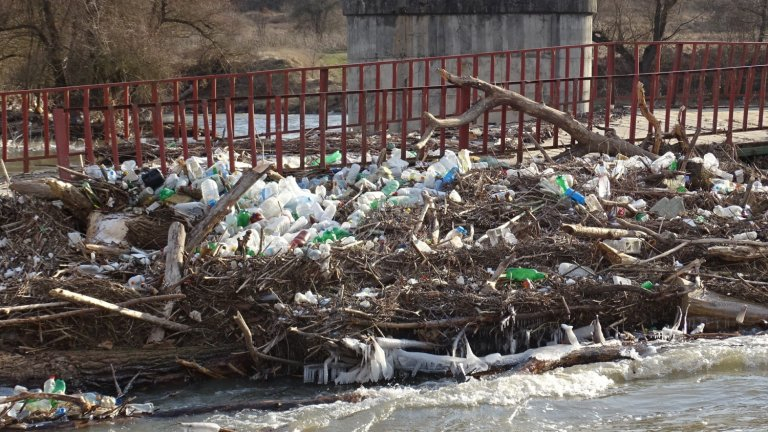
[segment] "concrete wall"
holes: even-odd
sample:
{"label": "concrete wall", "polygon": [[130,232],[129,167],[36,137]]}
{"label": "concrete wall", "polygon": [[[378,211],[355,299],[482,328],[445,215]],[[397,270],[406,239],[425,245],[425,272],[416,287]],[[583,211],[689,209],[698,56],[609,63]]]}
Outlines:
{"label": "concrete wall", "polygon": [[[406,58],[416,58],[537,48],[591,43],[593,14],[596,10],[596,0],[342,0],[348,26],[348,59],[350,63]],[[425,73],[430,73],[430,84],[439,84],[440,77],[434,71],[440,62],[414,62],[411,81],[407,65],[399,65],[395,74],[396,87],[421,86],[425,84]],[[478,60],[478,76],[484,80],[503,81],[506,77],[506,56],[480,56]],[[540,63],[540,78],[551,78],[552,53],[543,52]],[[570,62],[570,78],[578,75],[582,52],[572,48],[569,52]],[[383,65],[378,70],[380,86],[391,86],[393,79],[392,65]],[[510,80],[520,79],[523,66],[519,55],[513,55],[510,64]],[[565,50],[555,54],[555,77],[565,78]],[[376,68],[367,68],[363,73],[363,87],[375,88]],[[414,94],[408,110],[417,117],[422,110],[422,94]],[[441,91],[432,90],[428,95],[430,111],[437,112]],[[347,84],[349,89],[360,89],[359,71],[349,71]],[[526,80],[535,77],[535,55],[530,55],[525,64]],[[350,119],[357,120],[358,97],[353,96],[349,98]],[[585,72],[591,71],[592,51],[584,52]],[[472,74],[472,59],[462,61],[462,74]],[[455,93],[449,90],[448,99],[449,115],[455,105]],[[366,102],[369,114],[374,110],[375,99],[368,95]],[[541,89],[544,99],[549,99],[551,87],[547,85]],[[458,68],[455,61],[449,61],[445,67],[455,73]],[[583,96],[588,96],[589,86],[587,82],[581,89]],[[526,87],[526,94],[532,96],[534,92],[534,85]],[[562,99],[565,84],[559,90]],[[391,117],[392,106],[390,99],[388,105]],[[400,101],[396,100],[398,118]],[[416,128],[417,124],[409,124],[409,129]],[[491,62],[495,70],[491,77]]]}

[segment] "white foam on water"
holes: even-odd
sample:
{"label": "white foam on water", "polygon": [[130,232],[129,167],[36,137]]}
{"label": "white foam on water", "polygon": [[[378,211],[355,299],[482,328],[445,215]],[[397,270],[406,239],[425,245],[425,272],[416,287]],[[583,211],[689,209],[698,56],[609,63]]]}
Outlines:
{"label": "white foam on water", "polygon": [[[280,413],[255,411],[216,415],[207,420],[239,430],[256,430],[268,427],[283,430],[348,430],[353,431],[386,430],[385,423],[404,424],[419,417],[418,412],[430,412],[428,423],[414,424],[412,429],[440,430],[461,422],[461,413],[472,409],[490,410],[492,415],[500,415],[505,418],[488,419],[489,424],[500,426],[514,423],[515,416],[532,400],[560,400],[567,399],[586,400],[610,395],[637,380],[671,379],[688,377],[711,372],[735,372],[753,369],[764,369],[768,364],[768,336],[734,338],[721,341],[705,340],[683,343],[658,344],[656,352],[641,358],[610,363],[583,365],[536,375],[507,373],[459,384],[447,379],[410,386],[397,385],[357,389],[356,392],[366,397],[362,402],[307,406]],[[435,419],[436,413],[446,412]],[[493,407],[504,408],[497,411]]]}

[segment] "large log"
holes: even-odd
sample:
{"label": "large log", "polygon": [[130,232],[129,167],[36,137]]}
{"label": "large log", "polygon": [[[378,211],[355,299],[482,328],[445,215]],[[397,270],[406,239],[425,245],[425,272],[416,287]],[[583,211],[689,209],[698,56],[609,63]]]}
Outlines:
{"label": "large log", "polygon": [[689,317],[706,318],[719,321],[718,328],[735,328],[741,325],[751,326],[764,324],[768,319],[768,307],[760,304],[749,302],[736,298],[726,296],[709,291],[700,289],[688,294],[683,300],[683,308],[688,308]]}
{"label": "large log", "polygon": [[157,384],[182,381],[189,376],[189,370],[176,362],[178,358],[191,359],[208,368],[222,373],[231,372],[228,364],[234,364],[241,368],[248,362],[248,355],[235,353],[242,350],[241,345],[219,347],[201,346],[176,348],[172,347],[154,346],[150,349],[125,348],[109,350],[96,350],[40,351],[28,354],[0,352],[0,386],[13,386],[17,384],[39,388],[52,373],[65,380],[70,388],[101,386],[110,392],[114,391],[112,366],[114,367],[115,378],[123,384],[140,372],[135,382],[136,385]]}
{"label": "large log", "polygon": [[579,365],[620,360],[630,358],[628,353],[631,352],[631,347],[635,347],[639,345],[633,345],[625,346],[617,344],[615,345],[597,345],[585,347],[575,350],[556,360],[544,360],[533,358],[516,368],[517,371],[538,374],[544,373],[559,368],[569,367]]}
{"label": "large log", "polygon": [[44,179],[25,181],[16,181],[10,185],[10,189],[17,193],[42,199],[49,200],[61,200],[65,206],[79,216],[84,217],[93,209],[93,205],[86,196],[75,185],[52,178],[42,178]]}
{"label": "large log", "polygon": [[474,77],[453,75],[443,69],[438,69],[444,80],[461,87],[472,87],[484,92],[485,96],[478,101],[464,113],[456,117],[440,119],[428,112],[424,112],[428,127],[417,145],[418,149],[423,149],[437,128],[457,127],[471,123],[487,111],[503,105],[554,125],[568,133],[578,142],[575,151],[579,153],[600,152],[615,155],[619,153],[629,156],[642,155],[654,160],[658,156],[615,136],[601,135],[588,129],[569,114],[550,107],[525,97],[516,92],[489,83]]}

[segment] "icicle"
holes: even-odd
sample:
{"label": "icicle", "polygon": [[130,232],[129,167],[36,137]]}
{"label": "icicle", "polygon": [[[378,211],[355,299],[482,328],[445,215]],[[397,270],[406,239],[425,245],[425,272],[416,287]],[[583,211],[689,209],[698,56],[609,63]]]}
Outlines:
{"label": "icicle", "polygon": [[601,324],[599,320],[599,316],[596,315],[595,319],[592,323],[593,327],[593,342],[597,344],[605,344],[605,339],[603,333]]}
{"label": "icicle", "polygon": [[563,323],[562,325],[561,323],[561,327],[565,332],[566,336],[568,339],[570,344],[574,346],[578,346],[580,345],[576,336],[573,331],[573,326],[568,325]]}

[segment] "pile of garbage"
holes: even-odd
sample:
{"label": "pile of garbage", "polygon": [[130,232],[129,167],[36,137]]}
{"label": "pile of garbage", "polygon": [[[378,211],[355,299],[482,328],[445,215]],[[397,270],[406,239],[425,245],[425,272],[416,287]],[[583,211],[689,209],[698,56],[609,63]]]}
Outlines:
{"label": "pile of garbage", "polygon": [[[319,175],[284,176],[267,171],[234,196],[251,167],[238,164],[234,173],[221,152],[209,167],[203,158],[176,159],[166,174],[125,161],[118,166],[89,166],[66,186],[87,196],[87,218],[65,198],[42,203],[38,195],[14,184],[15,196],[2,198],[0,218],[0,296],[5,306],[0,324],[6,350],[38,346],[56,350],[140,348],[159,324],[175,330],[164,340],[176,347],[248,347],[252,363],[240,368],[227,357],[221,362],[182,364],[190,373],[220,376],[236,373],[264,378],[303,367],[306,381],[366,382],[419,372],[453,373],[457,364],[474,373],[531,356],[511,357],[566,340],[572,346],[607,338],[626,340],[650,337],[689,337],[690,329],[702,334],[761,326],[768,297],[766,275],[768,189],[765,172],[715,151],[688,158],[669,152],[655,159],[594,154],[552,162],[538,156],[517,167],[492,157],[447,150],[425,163],[402,160],[396,147],[384,164],[337,166]],[[168,226],[177,221],[193,232],[217,212],[222,202],[232,203],[197,244],[187,244],[180,280],[167,287]],[[144,318],[118,313],[97,301],[130,309]],[[669,327],[679,309],[682,322]]]}
{"label": "pile of garbage", "polygon": [[52,374],[43,384],[42,388],[28,389],[20,384],[13,387],[0,387],[0,427],[4,428],[12,425],[27,424],[32,425],[36,428],[55,428],[70,427],[86,423],[93,420],[106,420],[121,417],[133,417],[152,413],[154,409],[153,403],[130,403],[131,398],[122,395],[115,397],[91,392],[67,394],[66,382]]}

